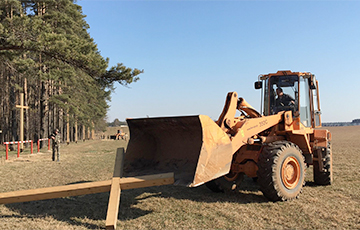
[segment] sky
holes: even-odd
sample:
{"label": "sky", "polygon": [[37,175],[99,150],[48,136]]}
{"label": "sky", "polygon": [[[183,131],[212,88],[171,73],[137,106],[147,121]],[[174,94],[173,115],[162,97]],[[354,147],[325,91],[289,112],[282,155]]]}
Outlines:
{"label": "sky", "polygon": [[203,114],[216,120],[222,111],[227,93],[235,91],[256,109],[260,110],[260,91],[254,89],[254,84],[260,74],[274,73],[280,70],[290,70],[296,72],[312,72],[319,82],[322,117],[322,122],[349,122],[360,117],[360,104],[357,100],[360,82],[359,78],[360,68],[360,1],[247,1],[165,0],[159,1],[141,0],[78,0],[77,4],[81,6],[90,27],[88,31],[97,45],[102,56],[110,59],[110,67],[122,62],[126,67],[143,69],[144,73],[139,75],[140,80],[125,87],[116,83],[116,89],[112,94],[107,120],[112,121],[116,118],[123,121],[127,118],[194,115]]}

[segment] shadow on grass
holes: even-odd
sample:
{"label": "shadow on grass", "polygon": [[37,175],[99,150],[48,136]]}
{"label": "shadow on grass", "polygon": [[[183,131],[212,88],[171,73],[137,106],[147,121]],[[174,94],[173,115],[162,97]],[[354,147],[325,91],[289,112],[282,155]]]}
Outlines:
{"label": "shadow on grass", "polygon": [[243,204],[252,203],[258,203],[269,202],[262,194],[259,190],[259,185],[250,178],[245,178],[242,182],[239,189],[237,191],[226,193],[215,193],[209,189],[204,185],[194,188],[190,188],[175,186],[169,186],[165,189],[160,191],[162,197],[180,199],[190,200],[198,202],[210,203],[219,202],[226,202]]}
{"label": "shadow on grass", "polygon": [[75,226],[81,226],[85,227],[89,229],[97,229],[101,226],[93,224],[86,222],[85,218],[93,220],[103,220],[106,218],[107,206],[109,195],[108,193],[98,193],[100,194],[95,194],[72,197],[60,198],[47,200],[10,204],[5,205],[11,210],[19,212],[22,218],[29,218],[31,219],[36,218],[51,217],[59,221],[68,223]]}
{"label": "shadow on grass", "polygon": [[330,185],[321,185],[317,184],[313,181],[306,181],[306,182],[305,186],[308,187],[323,187],[332,186]]}
{"label": "shadow on grass", "polygon": [[[151,213],[151,211],[139,209],[135,207],[137,203],[152,197],[174,198],[180,200],[191,200],[197,202],[211,203],[220,202],[231,202],[243,204],[250,203],[258,203],[269,202],[258,191],[257,184],[248,178],[248,180],[244,180],[239,192],[227,194],[225,193],[215,193],[211,191],[204,185],[196,188],[189,188],[171,185],[167,186],[151,187],[122,191],[121,196],[120,206],[118,219],[121,221],[135,219]],[[18,218],[41,218],[49,216],[59,221],[67,223],[74,226],[82,226],[91,229],[96,229],[105,227],[103,224],[106,218],[107,209],[109,197],[109,193],[93,194],[80,196],[28,202],[12,204],[7,204],[6,207],[14,211],[19,212]],[[95,221],[100,221],[97,225]]]}

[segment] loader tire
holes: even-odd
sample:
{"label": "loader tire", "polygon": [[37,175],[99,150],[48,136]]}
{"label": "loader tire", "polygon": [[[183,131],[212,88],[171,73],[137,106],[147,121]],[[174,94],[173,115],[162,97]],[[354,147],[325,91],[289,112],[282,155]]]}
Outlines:
{"label": "loader tire", "polygon": [[244,175],[245,174],[241,173],[231,178],[230,175],[226,175],[208,182],[206,183],[205,184],[207,188],[208,188],[212,191],[218,193],[225,193],[232,192],[236,191],[240,184],[243,179]]}
{"label": "loader tire", "polygon": [[[318,162],[314,160],[313,167],[313,172],[314,182],[319,185],[331,185],[333,181],[332,162],[332,155],[331,144],[329,143],[327,148],[325,148],[321,151],[322,155],[323,156],[319,156],[322,157],[324,167],[324,171],[320,171]],[[314,157],[319,158],[317,155],[317,152],[314,152]]]}
{"label": "loader tire", "polygon": [[306,170],[305,160],[299,147],[293,143],[286,141],[278,141],[265,145],[262,152],[259,157],[258,167],[259,167],[257,174],[258,176],[258,182],[261,190],[266,198],[272,201],[289,200],[297,198],[301,192],[305,179],[305,168]]}

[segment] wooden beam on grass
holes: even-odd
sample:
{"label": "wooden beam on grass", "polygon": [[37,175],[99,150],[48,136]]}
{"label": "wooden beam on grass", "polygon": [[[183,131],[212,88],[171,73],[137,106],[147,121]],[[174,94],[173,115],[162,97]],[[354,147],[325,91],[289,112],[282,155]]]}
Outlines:
{"label": "wooden beam on grass", "polygon": [[116,154],[115,164],[114,167],[113,178],[118,177],[122,177],[123,173],[123,169],[124,163],[123,159],[124,159],[125,152],[124,148],[118,148]]}
{"label": "wooden beam on grass", "polygon": [[115,230],[117,224],[121,190],[140,188],[147,187],[163,185],[172,184],[174,183],[174,174],[170,173],[151,175],[136,177],[122,178],[123,168],[123,161],[125,152],[123,148],[118,148],[115,163],[114,170],[109,199],[106,221],[106,229]]}
{"label": "wooden beam on grass", "polygon": [[121,190],[131,189],[155,186],[174,184],[174,173],[168,173],[134,177],[122,178],[124,153],[125,154],[124,148],[119,148],[117,151],[113,176],[112,180],[96,182],[83,183],[61,186],[28,190],[0,193],[0,204],[4,204],[42,200],[51,199],[63,197],[83,195],[106,192],[110,192],[106,222],[106,229],[116,229],[117,220],[120,202],[120,198]]}
{"label": "wooden beam on grass", "polygon": [[[27,190],[15,191],[10,192],[0,193],[0,204],[4,204],[24,202],[40,200],[44,200],[65,197],[99,193],[105,192],[109,192],[112,184],[112,180],[108,180],[106,181],[90,182],[60,186],[43,188]],[[147,187],[152,186],[156,186],[172,184],[174,183],[173,173],[168,173],[164,174],[158,174],[138,177],[120,178],[120,185],[122,190]]]}
{"label": "wooden beam on grass", "polygon": [[112,181],[109,199],[107,214],[106,219],[106,229],[116,229],[117,222],[118,218],[118,214],[120,202],[121,187],[120,183],[120,179],[121,178],[117,177],[112,179]]}
{"label": "wooden beam on grass", "polygon": [[109,200],[106,221],[106,229],[112,230],[116,229],[120,200],[121,189],[122,190],[156,186],[174,184],[174,173],[165,173],[163,174],[149,175],[147,176],[123,178],[116,177],[112,179],[112,183],[111,188]]}
{"label": "wooden beam on grass", "polygon": [[52,199],[56,198],[82,195],[106,192],[110,191],[111,184],[111,180],[106,180],[108,181],[91,182],[75,184],[53,187],[42,188],[29,190],[16,191],[3,193],[0,193],[0,204],[16,203],[23,202]]}
{"label": "wooden beam on grass", "polygon": [[172,173],[167,173],[157,174],[142,176],[133,177],[121,178],[120,181],[121,189],[124,190],[140,188],[165,185],[173,184],[174,182],[174,173],[170,172]]}
{"label": "wooden beam on grass", "polygon": [[106,229],[116,229],[118,213],[120,202],[121,187],[120,182],[120,178],[122,175],[123,170],[124,148],[118,148],[117,151],[115,162],[114,170],[111,187],[109,199],[108,206],[106,221]]}

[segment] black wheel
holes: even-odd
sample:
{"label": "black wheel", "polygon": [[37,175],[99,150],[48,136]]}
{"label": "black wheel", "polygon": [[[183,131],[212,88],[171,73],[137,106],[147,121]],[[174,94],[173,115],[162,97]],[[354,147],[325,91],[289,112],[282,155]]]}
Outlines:
{"label": "black wheel", "polygon": [[[329,141],[328,147],[321,150],[322,157],[324,169],[323,171],[320,171],[318,162],[314,160],[313,166],[313,170],[314,182],[319,185],[331,185],[333,181],[332,158],[332,154],[331,145]],[[319,160],[318,153],[319,152],[314,152],[314,157],[318,158]]]}
{"label": "black wheel", "polygon": [[232,174],[229,173],[229,174],[208,182],[205,184],[207,187],[208,188],[214,192],[218,193],[223,192],[231,192],[236,191],[240,184],[243,179],[244,173]]}
{"label": "black wheel", "polygon": [[301,151],[298,146],[293,143],[286,141],[278,141],[269,144],[263,148],[263,150],[259,157],[258,167],[259,167],[257,174],[258,176],[258,182],[260,186],[260,189],[263,193],[265,197],[272,201],[286,200],[290,200],[298,197],[302,190],[304,183],[306,166],[305,165],[305,161]]}

